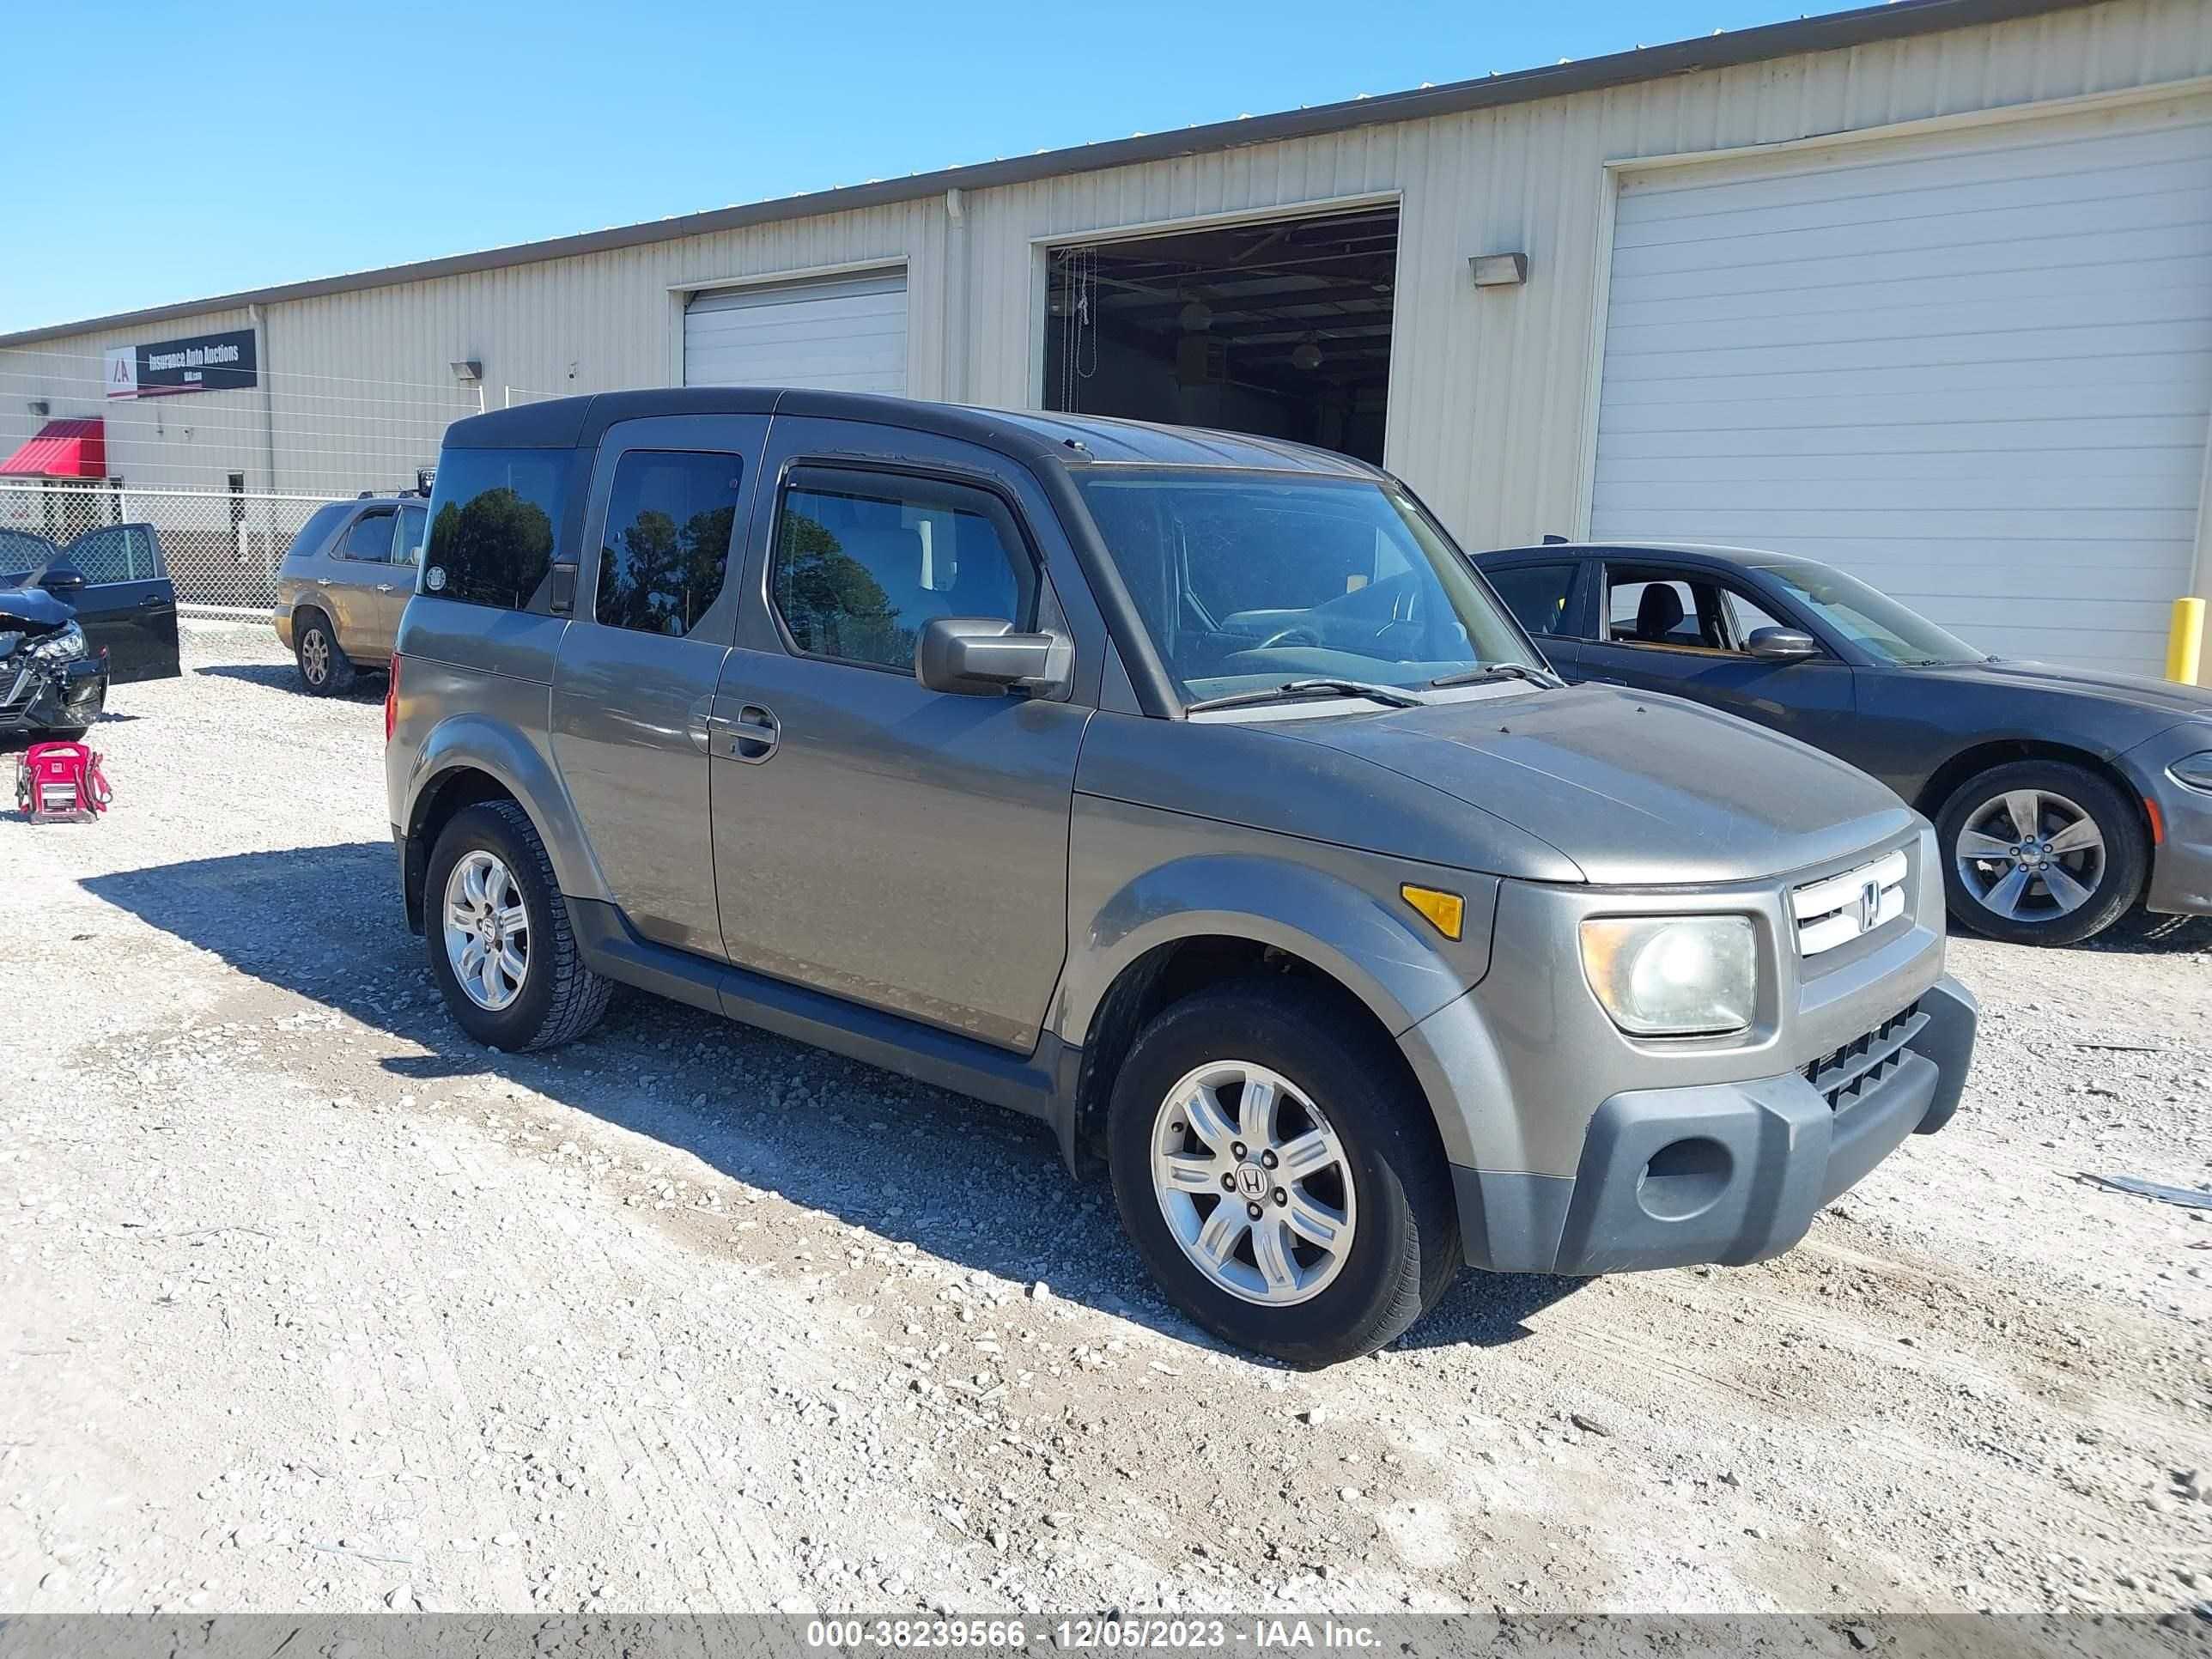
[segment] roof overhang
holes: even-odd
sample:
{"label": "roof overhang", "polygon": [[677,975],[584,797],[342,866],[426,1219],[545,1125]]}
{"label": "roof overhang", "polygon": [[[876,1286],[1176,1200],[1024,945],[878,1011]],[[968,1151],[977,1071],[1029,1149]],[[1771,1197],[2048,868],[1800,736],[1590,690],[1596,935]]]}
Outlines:
{"label": "roof overhang", "polygon": [[0,477],[27,477],[57,479],[100,480],[106,477],[103,418],[94,416],[50,420],[34,435],[0,464]]}

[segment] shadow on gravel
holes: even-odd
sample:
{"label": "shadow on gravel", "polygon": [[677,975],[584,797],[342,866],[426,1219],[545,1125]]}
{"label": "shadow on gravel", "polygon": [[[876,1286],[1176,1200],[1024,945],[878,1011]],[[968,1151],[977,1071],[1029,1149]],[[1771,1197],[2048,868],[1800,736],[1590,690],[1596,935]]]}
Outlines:
{"label": "shadow on gravel", "polygon": [[[1126,1243],[1103,1179],[1071,1182],[1045,1127],[1024,1117],[642,994],[619,996],[603,1025],[557,1053],[509,1055],[476,1048],[453,1024],[424,966],[424,946],[401,921],[392,850],[383,842],[360,842],[191,860],[85,879],[86,890],[251,975],[420,1049],[380,1060],[396,1095],[497,1077],[695,1156],[715,1170],[884,1237],[1006,1279],[1048,1282],[1054,1295],[1133,1320],[1182,1342],[1218,1347],[1157,1297]],[[1577,1281],[1467,1274],[1400,1346],[1495,1345],[1528,1334],[1522,1321],[1575,1289]]]}
{"label": "shadow on gravel", "polygon": [[[290,691],[304,698],[309,696],[301,683],[298,670],[292,664],[204,664],[192,671],[198,674],[235,680],[270,689]],[[353,689],[333,701],[355,702],[368,700],[371,692],[376,701],[383,698],[386,677],[385,670],[363,666],[356,669],[360,677]]]}

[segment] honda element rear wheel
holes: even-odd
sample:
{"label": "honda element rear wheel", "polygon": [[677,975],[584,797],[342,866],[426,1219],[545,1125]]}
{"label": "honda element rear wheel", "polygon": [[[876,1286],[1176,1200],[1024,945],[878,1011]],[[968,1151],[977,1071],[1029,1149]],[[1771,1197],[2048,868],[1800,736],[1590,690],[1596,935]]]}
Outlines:
{"label": "honda element rear wheel", "polygon": [[559,1046],[587,1032],[605,1012],[611,986],[584,963],[542,841],[523,809],[512,801],[490,801],[467,807],[446,824],[429,856],[425,891],[425,932],[431,971],[455,1019],[479,1043],[509,1052]]}

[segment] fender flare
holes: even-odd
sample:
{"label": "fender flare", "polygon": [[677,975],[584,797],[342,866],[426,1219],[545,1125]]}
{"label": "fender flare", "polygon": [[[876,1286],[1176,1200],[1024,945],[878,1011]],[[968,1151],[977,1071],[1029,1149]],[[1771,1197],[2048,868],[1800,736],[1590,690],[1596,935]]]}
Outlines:
{"label": "fender flare", "polygon": [[603,874],[550,758],[507,726],[477,714],[460,714],[441,721],[424,739],[416,754],[404,791],[405,832],[413,840],[423,805],[448,776],[460,770],[476,770],[492,777],[523,807],[545,843],[562,894],[572,897],[612,900]]}
{"label": "fender flare", "polygon": [[1195,855],[1151,868],[1133,878],[1099,907],[1068,961],[1051,1028],[1069,1046],[1081,1048],[1103,1002],[1127,969],[1161,945],[1200,937],[1227,936],[1280,949],[1310,963],[1345,987],[1373,1013],[1393,1038],[1465,993],[1486,973],[1498,885],[1496,877],[1454,872],[1467,901],[1465,939],[1460,960],[1449,959],[1416,930],[1414,915],[1355,885],[1301,863],[1246,854]]}

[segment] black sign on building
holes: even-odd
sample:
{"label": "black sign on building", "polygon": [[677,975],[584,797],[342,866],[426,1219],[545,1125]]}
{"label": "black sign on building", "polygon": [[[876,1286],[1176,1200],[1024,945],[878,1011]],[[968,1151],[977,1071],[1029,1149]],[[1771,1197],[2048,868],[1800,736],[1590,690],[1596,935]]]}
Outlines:
{"label": "black sign on building", "polygon": [[205,391],[249,388],[258,384],[255,331],[246,329],[151,344],[112,348],[106,352],[105,391],[108,398],[130,398]]}

